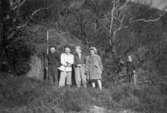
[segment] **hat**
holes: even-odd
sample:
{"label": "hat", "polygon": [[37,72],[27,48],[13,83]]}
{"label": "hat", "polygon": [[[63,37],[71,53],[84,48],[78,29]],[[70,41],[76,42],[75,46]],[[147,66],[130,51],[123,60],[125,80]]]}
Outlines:
{"label": "hat", "polygon": [[97,51],[96,47],[90,47],[89,50],[94,50],[95,53],[97,53]]}

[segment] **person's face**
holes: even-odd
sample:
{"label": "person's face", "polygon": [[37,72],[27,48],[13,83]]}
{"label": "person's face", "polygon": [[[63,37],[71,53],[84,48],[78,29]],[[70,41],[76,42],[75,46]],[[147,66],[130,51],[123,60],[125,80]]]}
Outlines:
{"label": "person's face", "polygon": [[90,54],[93,55],[95,54],[95,51],[94,50],[90,50]]}
{"label": "person's face", "polygon": [[83,51],[79,48],[77,48],[75,49],[76,53],[81,53]]}
{"label": "person's face", "polygon": [[65,53],[69,54],[71,52],[70,48],[65,48]]}
{"label": "person's face", "polygon": [[50,52],[53,53],[57,52],[56,51],[55,48],[50,48]]}

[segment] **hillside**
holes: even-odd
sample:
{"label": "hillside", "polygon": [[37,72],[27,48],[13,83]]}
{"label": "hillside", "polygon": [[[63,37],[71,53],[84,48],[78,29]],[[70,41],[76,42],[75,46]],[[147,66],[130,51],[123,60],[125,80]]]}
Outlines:
{"label": "hillside", "polygon": [[138,2],[139,3],[151,5],[152,7],[157,8],[161,10],[167,10],[166,7],[167,9],[167,1],[165,0],[129,0],[127,1]]}
{"label": "hillside", "polygon": [[83,88],[79,89],[74,87],[72,88],[63,88],[59,89],[51,86],[50,84],[37,81],[32,79],[28,79],[23,77],[17,78],[10,77],[3,79],[1,76],[1,85],[0,100],[1,98],[0,107],[0,113],[57,113],[112,113],[126,113],[124,112],[133,113],[145,113],[149,112],[154,113],[162,113],[166,112],[166,99],[167,99],[166,95],[162,95],[158,88],[150,87],[141,87],[139,90],[129,84],[119,85],[108,88],[104,88],[102,92],[97,89],[90,88],[86,89]]}
{"label": "hillside", "polygon": [[[165,113],[167,110],[166,106],[167,106],[167,54],[167,13],[156,8],[153,8],[147,5],[130,2],[125,3],[125,0],[119,0],[119,2],[115,4],[115,9],[113,12],[113,0],[48,0],[46,3],[46,0],[27,0],[24,5],[20,7],[19,14],[16,19],[16,23],[12,23],[10,19],[8,24],[6,23],[5,33],[4,37],[13,31],[17,32],[13,35],[11,35],[10,39],[0,41],[1,48],[0,49],[2,52],[0,58],[1,63],[0,68],[2,72],[0,72],[0,113],[99,113]],[[103,84],[104,88],[101,92],[97,89],[85,88],[78,89],[74,87],[61,89],[54,87],[46,81],[43,81],[43,64],[47,46],[55,46],[57,55],[57,62],[59,62],[60,53],[62,52],[65,45],[69,45],[73,50],[76,45],[81,45],[83,48],[84,54],[88,55],[88,47],[92,46],[96,46],[99,54],[102,58],[104,67],[103,78]],[[137,86],[128,82],[127,79],[127,72],[123,70],[127,66],[121,66],[120,61],[126,62],[128,54],[132,56],[136,70],[137,78]],[[31,15],[36,9],[41,9],[32,17]],[[47,45],[47,31],[49,31],[49,40]],[[26,25],[23,27],[18,29],[17,27],[22,25]],[[5,46],[5,51],[3,51],[3,46]]]}

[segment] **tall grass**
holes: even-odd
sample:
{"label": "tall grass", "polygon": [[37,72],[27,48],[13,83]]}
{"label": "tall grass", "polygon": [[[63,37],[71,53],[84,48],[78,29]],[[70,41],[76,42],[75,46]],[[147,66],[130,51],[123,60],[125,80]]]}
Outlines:
{"label": "tall grass", "polygon": [[61,113],[65,112],[68,113],[73,112],[71,113],[87,111],[91,106],[99,106],[111,110],[115,110],[117,111],[129,109],[133,111],[148,113],[165,113],[167,110],[166,106],[167,104],[167,96],[162,94],[157,88],[151,87],[146,87],[137,89],[129,84],[119,85],[106,89],[105,88],[101,91],[97,89],[87,88],[89,89],[81,88],[79,89],[74,87],[72,88],[57,88],[50,85],[50,84],[29,79],[22,77],[15,79],[11,78],[5,79],[10,82],[1,81],[0,100],[1,100],[0,105],[0,113]]}

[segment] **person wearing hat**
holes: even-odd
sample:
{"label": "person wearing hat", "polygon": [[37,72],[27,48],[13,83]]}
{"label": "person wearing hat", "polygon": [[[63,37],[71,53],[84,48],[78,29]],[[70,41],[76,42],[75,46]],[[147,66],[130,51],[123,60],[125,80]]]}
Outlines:
{"label": "person wearing hat", "polygon": [[96,87],[96,83],[97,83],[100,90],[102,90],[102,78],[101,74],[102,76],[103,67],[102,63],[101,58],[98,54],[97,56],[97,49],[94,47],[92,47],[88,50],[90,50],[90,55],[87,57],[86,62],[86,70],[87,78],[91,83],[92,87],[94,88]]}
{"label": "person wearing hat", "polygon": [[58,66],[57,58],[58,54],[57,56],[55,47],[50,47],[48,57],[48,78],[50,82],[54,85],[58,84],[57,83],[57,64]]}
{"label": "person wearing hat", "polygon": [[60,72],[59,87],[64,87],[66,85],[71,86],[72,84],[72,66],[74,63],[74,56],[75,55],[71,54],[71,50],[70,47],[65,47],[65,53],[62,53],[61,56],[60,61],[61,59],[60,63],[61,61],[61,65],[58,69],[60,70]]}
{"label": "person wearing hat", "polygon": [[82,52],[81,47],[80,46],[76,46],[75,49],[76,54],[74,56],[74,65],[75,75],[75,79],[77,87],[80,87],[82,84],[86,89],[87,85],[87,84],[85,72],[85,67],[86,59]]}
{"label": "person wearing hat", "polygon": [[135,69],[134,62],[131,55],[129,55],[127,59],[127,65],[126,63],[127,67],[127,72],[129,83],[132,83],[134,79],[134,76],[136,72]]}

